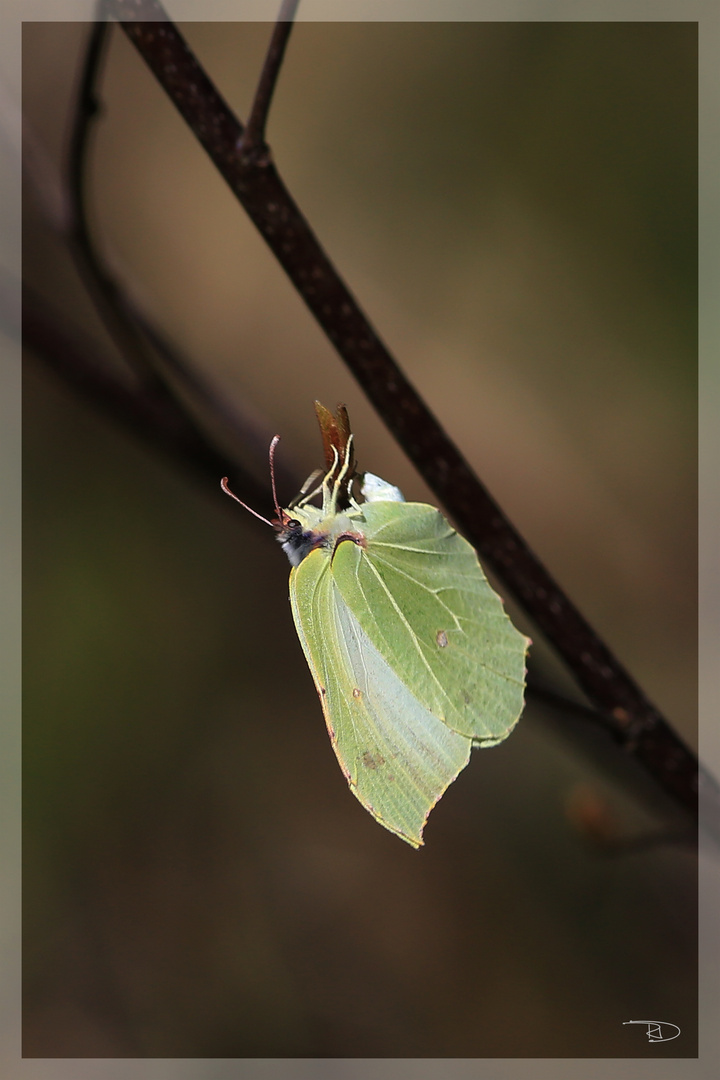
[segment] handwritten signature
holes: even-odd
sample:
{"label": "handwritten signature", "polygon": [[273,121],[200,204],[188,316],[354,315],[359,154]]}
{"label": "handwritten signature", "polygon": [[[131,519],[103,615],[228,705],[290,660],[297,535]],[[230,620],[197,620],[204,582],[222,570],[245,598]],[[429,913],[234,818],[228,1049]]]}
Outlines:
{"label": "handwritten signature", "polygon": [[[646,1034],[650,1043],[669,1041],[676,1038],[680,1035],[680,1028],[675,1024],[668,1022],[641,1020],[624,1021],[622,1025],[631,1024],[639,1024],[647,1026]],[[662,1028],[674,1029],[674,1033],[665,1035],[662,1034]]]}

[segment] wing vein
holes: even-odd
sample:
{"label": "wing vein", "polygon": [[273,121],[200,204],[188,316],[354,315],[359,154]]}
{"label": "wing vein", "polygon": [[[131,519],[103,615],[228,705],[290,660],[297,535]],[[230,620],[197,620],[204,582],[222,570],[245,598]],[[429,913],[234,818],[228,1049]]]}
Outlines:
{"label": "wing vein", "polygon": [[[391,604],[400,622],[405,628],[423,664],[444,700],[451,704],[451,700],[448,694],[435,674],[422,649],[416,634],[381,576],[373,565],[370,559],[365,558],[366,565],[372,570]],[[367,597],[362,587],[362,584],[358,578],[358,586],[367,604]],[[369,603],[367,608],[371,610]]]}

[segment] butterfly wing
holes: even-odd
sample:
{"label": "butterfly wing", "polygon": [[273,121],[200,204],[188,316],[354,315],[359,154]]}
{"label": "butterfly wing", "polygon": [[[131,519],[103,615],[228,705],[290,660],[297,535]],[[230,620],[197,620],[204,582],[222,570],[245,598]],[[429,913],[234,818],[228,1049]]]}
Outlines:
{"label": "butterfly wing", "polygon": [[[450,729],[418,701],[405,681],[399,677],[376,648],[345,601],[335,581],[332,562],[327,552],[314,550],[291,572],[290,593],[294,620],[321,702],[333,748],[353,794],[382,825],[415,847],[422,844],[422,829],[434,805],[468,762],[473,740]],[[338,550],[356,545],[342,543]]]}
{"label": "butterfly wing", "polygon": [[488,583],[474,550],[450,525],[436,508],[418,503],[378,502],[363,504],[365,547],[347,541],[339,544],[332,560],[332,577],[352,617],[395,676],[431,714],[479,745],[493,745],[506,737],[518,719],[523,707],[525,660],[529,640],[512,626],[501,600]]}

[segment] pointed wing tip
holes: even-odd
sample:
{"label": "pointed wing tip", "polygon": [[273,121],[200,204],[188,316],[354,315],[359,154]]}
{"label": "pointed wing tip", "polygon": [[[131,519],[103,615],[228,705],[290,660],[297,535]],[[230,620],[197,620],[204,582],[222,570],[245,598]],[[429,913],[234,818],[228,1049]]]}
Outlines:
{"label": "pointed wing tip", "polygon": [[381,814],[358,789],[357,785],[350,777],[346,776],[350,789],[362,806],[378,824],[416,850],[424,846],[423,833],[431,807],[416,835],[403,830],[401,825],[392,823],[384,818]]}
{"label": "pointed wing tip", "polygon": [[405,842],[410,846],[416,850],[424,846],[423,832],[427,821],[427,815],[419,829],[417,835],[413,835],[403,830],[401,826],[391,824],[377,811],[371,805],[360,798],[359,794],[352,792],[356,794],[360,802],[376,821],[390,832]]}
{"label": "pointed wing tip", "polygon": [[424,840],[422,835],[423,831],[422,828],[419,832],[417,837],[411,836],[396,829],[390,827],[378,818],[378,822],[384,825],[395,835],[404,841],[415,850],[419,850],[420,848],[425,846]]}

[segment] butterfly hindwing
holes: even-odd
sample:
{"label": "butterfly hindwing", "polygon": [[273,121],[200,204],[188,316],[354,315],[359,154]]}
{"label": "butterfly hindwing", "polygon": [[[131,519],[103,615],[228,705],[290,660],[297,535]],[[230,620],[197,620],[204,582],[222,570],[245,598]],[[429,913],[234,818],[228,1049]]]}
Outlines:
{"label": "butterfly hindwing", "polygon": [[337,545],[332,564],[333,576],[345,604],[368,638],[400,682],[409,687],[424,707],[454,730],[485,746],[501,740],[510,732],[522,711],[527,639],[512,626],[500,599],[486,580],[474,549],[453,529],[438,510],[425,504],[381,502],[363,504],[365,547],[347,541]]}

